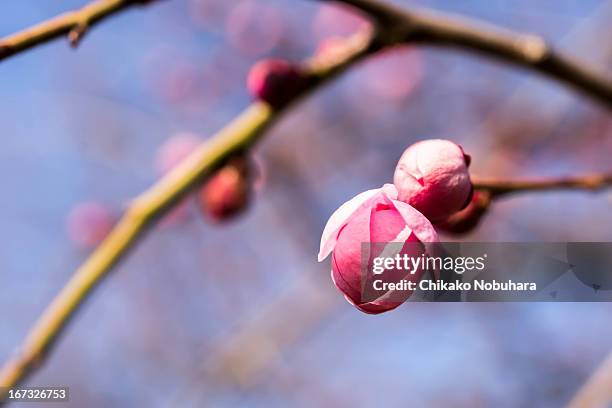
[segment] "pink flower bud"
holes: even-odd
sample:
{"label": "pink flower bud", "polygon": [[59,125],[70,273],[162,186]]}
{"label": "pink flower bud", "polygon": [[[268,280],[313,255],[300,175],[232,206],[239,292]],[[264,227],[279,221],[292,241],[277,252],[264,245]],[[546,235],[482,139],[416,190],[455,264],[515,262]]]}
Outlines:
{"label": "pink flower bud", "polygon": [[201,210],[207,217],[213,221],[219,222],[227,220],[237,215],[246,209],[251,195],[251,184],[249,166],[245,158],[234,158],[226,165],[219,170],[205,183],[201,189],[198,197]]}
{"label": "pink flower bud", "polygon": [[357,12],[353,8],[337,3],[322,3],[318,8],[312,26],[312,31],[316,39],[318,40],[330,37],[347,37],[367,28],[372,24],[361,14]]}
{"label": "pink flower bud", "polygon": [[188,133],[179,133],[167,139],[159,148],[156,154],[156,160],[155,164],[157,169],[160,174],[164,174],[168,172],[176,166],[187,157],[196,150],[199,145],[202,141],[198,136]]}
{"label": "pink flower bud", "polygon": [[[283,16],[278,8],[266,2],[258,0],[234,0],[220,3],[230,3],[232,7],[225,20],[225,35],[230,45],[234,48],[241,54],[248,57],[259,56],[268,53],[273,49],[278,46],[285,37],[286,33],[286,25]],[[208,0],[206,2],[213,3]]]}
{"label": "pink flower bud", "polygon": [[[397,200],[397,190],[393,185],[387,184],[380,189],[370,190],[360,194],[344,204],[331,216],[323,232],[318,260],[322,262],[332,251],[332,280],[348,301],[364,313],[377,314],[396,308],[406,300],[413,292],[407,290],[375,292],[375,297],[371,298],[372,290],[367,285],[367,277],[364,272],[369,270],[374,258],[381,255],[384,245],[391,242],[399,243],[399,254],[412,253],[416,245],[406,246],[406,243],[432,243],[438,241],[438,237],[431,223],[420,213],[408,204]],[[399,281],[403,279],[415,281],[420,280],[422,271],[411,275],[406,270],[385,270],[386,281]],[[363,244],[368,244],[368,264],[366,269],[362,259]],[[366,290],[369,294],[366,300]]]}
{"label": "pink flower bud", "polygon": [[111,231],[116,221],[116,217],[112,210],[102,204],[95,202],[83,202],[74,207],[70,212],[66,221],[66,230],[69,237],[76,245],[83,249],[90,249],[95,247],[101,243]]}
{"label": "pink flower bud", "polygon": [[472,189],[468,168],[471,158],[465,154],[460,146],[450,141],[437,139],[432,139],[416,143],[407,148],[401,157],[396,168],[394,176],[394,183],[398,190],[398,199],[409,204],[421,212],[434,223],[442,220],[465,207],[470,200]]}
{"label": "pink flower bud", "polygon": [[457,234],[462,234],[472,231],[479,223],[483,216],[487,213],[491,200],[491,196],[489,192],[481,190],[476,190],[467,206],[460,211],[452,215],[445,220],[437,224],[435,226],[446,232]]}
{"label": "pink flower bud", "polygon": [[265,102],[276,108],[282,107],[303,90],[305,83],[305,79],[299,68],[285,60],[277,59],[271,59],[258,62],[251,69],[248,75],[247,82],[247,87],[252,96],[257,99]]}

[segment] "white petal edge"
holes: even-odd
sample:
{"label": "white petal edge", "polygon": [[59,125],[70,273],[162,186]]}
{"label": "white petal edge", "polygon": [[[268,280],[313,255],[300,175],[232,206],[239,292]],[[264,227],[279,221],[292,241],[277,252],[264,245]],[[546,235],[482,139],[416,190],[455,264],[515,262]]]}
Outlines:
{"label": "white petal edge", "polygon": [[397,198],[397,191],[394,185],[390,184],[386,184],[382,187],[377,189],[368,190],[359,194],[343,204],[332,214],[327,223],[322,234],[318,259],[319,262],[323,261],[332,252],[337,240],[337,235],[341,228],[346,225],[353,215],[372,198],[381,193],[388,197],[391,201]]}

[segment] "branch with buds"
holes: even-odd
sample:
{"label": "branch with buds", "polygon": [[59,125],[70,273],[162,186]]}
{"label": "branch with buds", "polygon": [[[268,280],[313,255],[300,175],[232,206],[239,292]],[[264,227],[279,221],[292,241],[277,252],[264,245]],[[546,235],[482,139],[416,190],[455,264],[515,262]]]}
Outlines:
{"label": "branch with buds", "polygon": [[[375,22],[374,30],[361,32],[346,40],[341,50],[329,58],[317,57],[301,65],[275,61],[255,67],[249,76],[248,87],[258,100],[149,189],[135,199],[110,234],[77,271],[35,324],[17,353],[0,371],[0,389],[17,385],[39,366],[69,320],[97,285],[156,221],[162,217],[186,195],[236,156],[244,154],[258,141],[263,134],[290,106],[366,57],[390,46],[407,43],[441,45],[464,48],[500,58],[537,71],[573,86],[591,96],[607,107],[612,107],[612,81],[553,51],[540,38],[484,29],[475,24],[458,19],[404,11],[379,2],[367,0],[346,0],[342,2],[361,10]],[[149,2],[132,0],[99,0],[78,11],[62,15],[32,28],[0,40],[0,60],[35,46],[66,34],[75,45],[90,26],[106,17],[134,5]],[[477,183],[477,187],[498,195],[509,191],[551,189],[547,184],[531,185],[504,182],[495,184]],[[570,183],[564,186],[582,188],[584,184]]]}

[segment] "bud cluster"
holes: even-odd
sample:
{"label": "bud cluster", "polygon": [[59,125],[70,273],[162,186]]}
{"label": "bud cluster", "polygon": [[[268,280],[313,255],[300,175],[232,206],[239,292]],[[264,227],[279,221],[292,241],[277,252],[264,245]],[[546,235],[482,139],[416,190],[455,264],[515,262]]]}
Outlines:
{"label": "bud cluster", "polygon": [[[319,256],[319,262],[332,253],[332,280],[348,301],[364,313],[377,314],[396,308],[411,296],[412,290],[395,291],[391,289],[375,293],[376,297],[366,294],[368,278],[364,276],[364,262],[373,263],[382,253],[377,243],[400,243],[394,256],[399,259],[429,256],[427,243],[439,242],[435,227],[452,232],[466,232],[474,227],[485,212],[490,198],[480,191],[474,192],[468,169],[472,158],[458,145],[448,140],[432,139],[422,141],[409,146],[401,156],[395,170],[392,184],[386,184],[381,188],[367,191],[358,195],[341,206],[330,218],[323,232]],[[391,282],[409,281],[418,283],[424,271],[420,267],[408,272],[399,268],[385,268],[384,273],[391,277]],[[363,245],[369,243],[368,258],[364,258]],[[422,252],[414,254],[415,248],[422,248]]]}

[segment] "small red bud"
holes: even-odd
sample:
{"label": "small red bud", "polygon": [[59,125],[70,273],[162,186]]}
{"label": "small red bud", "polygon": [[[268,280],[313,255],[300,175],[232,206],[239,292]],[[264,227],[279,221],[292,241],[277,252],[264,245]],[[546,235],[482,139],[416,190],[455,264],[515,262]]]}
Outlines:
{"label": "small red bud", "polygon": [[247,87],[249,91],[254,98],[265,102],[276,108],[281,107],[295,97],[304,89],[305,82],[305,77],[298,67],[285,60],[277,59],[270,59],[257,62],[251,69],[248,75],[247,82]]}
{"label": "small red bud", "polygon": [[436,228],[449,233],[458,234],[463,234],[472,231],[479,223],[482,218],[487,212],[491,202],[491,196],[489,192],[481,190],[474,191],[471,199],[467,206],[462,210],[450,216],[443,222],[436,224]]}
{"label": "small red bud", "polygon": [[251,185],[249,164],[245,158],[235,158],[219,170],[204,184],[199,193],[198,199],[201,210],[209,219],[219,222],[227,220],[239,214],[247,208],[251,194]]}

